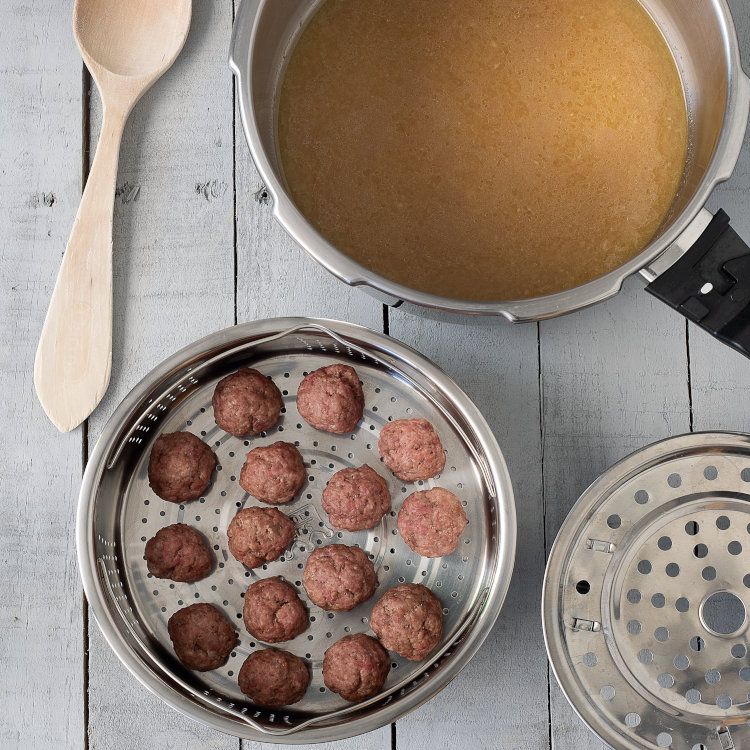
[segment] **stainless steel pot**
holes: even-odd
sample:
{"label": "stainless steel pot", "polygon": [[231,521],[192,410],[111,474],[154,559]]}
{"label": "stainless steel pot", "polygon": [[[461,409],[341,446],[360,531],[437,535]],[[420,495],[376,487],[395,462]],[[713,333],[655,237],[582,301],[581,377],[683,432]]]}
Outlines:
{"label": "stainless steel pot", "polygon": [[[726,299],[733,296],[735,272],[725,284],[725,262],[750,252],[729,229],[724,215],[710,227],[713,216],[703,208],[715,186],[730,177],[739,156],[750,110],[750,80],[742,71],[736,32],[726,0],[640,0],[662,31],[673,52],[684,84],[689,115],[689,153],[682,187],[658,236],[632,260],[609,274],[568,291],[522,301],[474,302],[437,296],[405,287],[377,274],[351,259],[321,236],[296,207],[285,186],[276,137],[277,98],[286,60],[298,34],[323,0],[244,0],[236,15],[229,62],[237,78],[241,116],[252,156],[273,202],[274,215],[291,236],[324,267],[349,285],[359,286],[389,305],[407,304],[465,314],[502,316],[515,323],[554,317],[600,302],[616,294],[626,278],[638,271],[651,282],[670,269],[672,278],[649,289],[692,319],[746,353],[750,352],[750,329],[744,341],[736,329],[738,315],[744,331],[744,307],[738,311],[735,298],[726,310]],[[694,251],[690,262],[674,265],[689,250]],[[703,258],[701,272],[696,276],[690,269]]]}
{"label": "stainless steel pot", "polygon": [[[86,597],[103,634],[121,661],[145,686],[176,709],[216,729],[257,742],[300,744],[337,740],[370,731],[396,720],[440,692],[472,658],[490,631],[502,607],[512,576],[516,537],[516,518],[511,482],[501,450],[478,409],[452,380],[422,355],[395,340],[362,327],[336,321],[298,318],[280,318],[248,323],[217,332],[174,354],[150,373],[122,402],[104,429],[88,463],[80,494],[77,533],[78,560]],[[424,583],[442,600],[445,630],[441,644],[423,662],[412,662],[392,653],[391,671],[382,692],[361,703],[349,704],[326,688],[321,674],[324,651],[345,634],[367,631],[373,600],[345,613],[324,612],[311,603],[302,588],[301,572],[312,548],[335,541],[359,546],[372,558],[379,581],[377,596],[401,582]],[[321,506],[321,493],[335,470],[377,461],[377,437],[385,422],[410,415],[424,416],[436,426],[447,454],[444,475],[418,484],[453,488],[464,500],[469,522],[458,551],[444,558],[421,558],[406,546],[396,528],[398,501],[415,487],[387,476],[394,507],[375,528],[355,533],[334,530]],[[307,660],[313,680],[302,702],[272,710],[252,704],[240,691],[236,677],[247,655],[262,647],[241,627],[240,642],[222,668],[200,673],[185,669],[173,656],[167,622],[175,610],[198,601],[216,605],[239,626],[246,587],[256,579],[281,575],[296,586],[311,613],[309,628],[282,647]],[[297,527],[297,538],[279,559],[252,570],[245,569],[227,550],[227,529],[238,508],[256,503],[236,484],[249,445],[267,445],[283,436],[299,445],[309,477],[304,491],[284,508]],[[151,448],[158,435],[184,429],[202,437],[220,459],[210,487],[197,501],[181,505],[159,501],[150,488],[147,469]],[[217,381],[244,365],[260,368],[283,388],[285,410],[277,426],[249,441],[224,433],[215,423],[211,400]],[[363,420],[351,435],[318,433],[298,416],[295,399],[300,381],[309,371],[337,362],[352,362],[363,381],[366,407]],[[188,523],[200,531],[214,549],[218,564],[212,575],[193,583],[179,583],[151,576],[144,559],[144,543],[161,528],[172,523]]]}

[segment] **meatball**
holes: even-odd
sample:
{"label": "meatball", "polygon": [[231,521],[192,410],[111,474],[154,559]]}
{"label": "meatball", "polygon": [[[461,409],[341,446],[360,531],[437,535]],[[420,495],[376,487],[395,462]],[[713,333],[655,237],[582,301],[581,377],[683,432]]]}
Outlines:
{"label": "meatball", "polygon": [[304,586],[312,602],[324,609],[332,611],[346,611],[354,608],[371,597],[379,584],[372,562],[360,548],[338,544],[334,544],[313,550],[305,566],[303,577]]}
{"label": "meatball", "polygon": [[356,427],[363,414],[364,398],[362,387],[356,371],[348,365],[335,364],[318,369],[306,376],[299,387],[297,397],[297,408],[301,416],[316,429],[337,434],[352,432]]}
{"label": "meatball", "polygon": [[257,447],[250,451],[241,470],[239,483],[244,490],[259,500],[271,504],[282,504],[292,501],[303,485],[306,478],[306,472],[302,456],[295,446],[289,443],[279,441],[269,446]]}
{"label": "meatball", "polygon": [[434,488],[429,490],[414,492],[405,500],[398,515],[397,524],[399,532],[408,546],[419,554],[428,557],[441,557],[453,553],[458,546],[461,534],[468,520],[460,501],[452,492],[442,488]]}
{"label": "meatball", "polygon": [[172,615],[168,622],[168,631],[176,654],[182,663],[189,668],[198,671],[206,671],[218,668],[226,662],[231,652],[238,642],[237,633],[222,612],[211,604],[197,603],[179,610]]}
{"label": "meatball", "polygon": [[387,652],[377,640],[363,633],[344,636],[325,651],[323,663],[323,678],[326,686],[346,700],[352,702],[362,701],[375,695],[382,689],[390,669],[390,661]]}
{"label": "meatball", "polygon": [[254,568],[278,558],[291,543],[295,536],[295,526],[292,520],[276,508],[249,507],[239,511],[229,525],[227,532],[229,550],[235,558],[249,568]]}
{"label": "meatball", "polygon": [[200,580],[210,573],[214,564],[214,556],[203,536],[193,528],[185,524],[179,523],[162,528],[146,543],[145,556],[149,572],[155,577],[190,583]]}
{"label": "meatball", "polygon": [[439,437],[430,422],[424,419],[404,419],[391,422],[383,427],[378,442],[378,449],[387,467],[402,481],[410,482],[432,478],[443,470],[445,463],[445,454]]}
{"label": "meatball", "polygon": [[243,615],[245,626],[249,633],[259,640],[270,643],[274,643],[293,639],[309,627],[309,619],[307,611],[296,591],[289,583],[278,577],[258,580],[248,588],[244,600]]}
{"label": "meatball", "polygon": [[197,499],[208,487],[217,464],[216,456],[206,444],[190,432],[177,432],[163,434],[157,438],[151,451],[148,468],[149,487],[160,497],[168,502],[181,503]]}
{"label": "meatball", "polygon": [[255,703],[265,706],[276,707],[295,703],[302,699],[310,682],[310,670],[303,659],[286,651],[274,648],[255,651],[247,657],[239,672],[238,683],[241,691]]}
{"label": "meatball", "polygon": [[443,617],[441,603],[429,589],[420,584],[404,583],[386,592],[373,607],[370,620],[371,627],[385,648],[413,661],[421,661],[440,643],[443,631]]}
{"label": "meatball", "polygon": [[243,368],[238,371],[220,380],[215,389],[212,400],[214,415],[217,424],[228,433],[240,437],[259,433],[270,428],[278,421],[283,404],[282,395],[278,388],[271,380],[255,369]]}
{"label": "meatball", "polygon": [[357,468],[342,469],[333,475],[322,495],[322,505],[334,527],[350,531],[366,530],[374,527],[391,508],[391,501],[388,486],[385,480],[368,465]]}

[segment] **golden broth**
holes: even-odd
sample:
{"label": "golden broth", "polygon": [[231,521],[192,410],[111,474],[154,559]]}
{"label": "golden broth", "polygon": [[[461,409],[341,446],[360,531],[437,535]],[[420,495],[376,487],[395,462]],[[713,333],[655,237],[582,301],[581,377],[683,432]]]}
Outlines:
{"label": "golden broth", "polygon": [[291,193],[300,210],[330,242],[373,271],[410,287],[448,297],[484,301],[526,298],[571,288],[611,271],[633,257],[654,237],[678,190],[686,158],[687,118],[681,81],[669,49],[654,22],[635,0],[327,0],[303,31],[290,58],[281,89],[278,132],[284,173]]}

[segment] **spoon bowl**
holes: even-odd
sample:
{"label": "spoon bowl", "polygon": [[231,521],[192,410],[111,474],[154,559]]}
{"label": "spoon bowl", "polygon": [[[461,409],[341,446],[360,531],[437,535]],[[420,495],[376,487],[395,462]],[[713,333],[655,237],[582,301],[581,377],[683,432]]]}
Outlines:
{"label": "spoon bowl", "polygon": [[77,0],[75,4],[73,25],[77,42],[88,67],[96,66],[114,75],[129,78],[158,77],[171,66],[182,48],[190,23],[191,0],[128,0]]}

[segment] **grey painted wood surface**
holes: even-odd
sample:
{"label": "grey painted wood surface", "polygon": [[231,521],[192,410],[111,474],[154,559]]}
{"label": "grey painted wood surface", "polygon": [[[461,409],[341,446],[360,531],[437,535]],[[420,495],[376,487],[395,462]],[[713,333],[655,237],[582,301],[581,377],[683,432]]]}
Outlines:
{"label": "grey painted wood surface", "polygon": [[0,433],[4,437],[0,474],[0,748],[78,747],[84,736],[83,693],[84,677],[82,596],[75,561],[73,522],[82,466],[80,429],[62,437],[49,423],[34,397],[31,374],[38,337],[80,192],[81,158],[81,63],[71,34],[57,34],[62,24],[69,28],[69,10],[21,0],[0,4],[0,206],[0,394]]}
{"label": "grey painted wood surface", "polygon": [[[464,672],[439,696],[392,727],[326,746],[338,750],[375,750],[467,747],[574,750],[602,747],[569,709],[546,665],[538,609],[545,558],[566,513],[588,483],[615,460],[653,440],[693,429],[750,429],[747,401],[750,364],[652,300],[634,278],[617,298],[588,311],[538,325],[511,327],[494,321],[430,320],[390,310],[356,290],[347,289],[305,256],[275,223],[248,153],[233,100],[226,59],[233,12],[233,0],[196,0],[190,39],[177,64],[137,106],[123,142],[115,220],[115,337],[112,384],[105,400],[84,429],[62,437],[48,424],[33,396],[30,374],[37,337],[79,196],[83,140],[89,119],[93,144],[101,114],[95,94],[82,110],[81,65],[70,32],[70,4],[13,0],[0,8],[0,79],[5,97],[0,123],[0,187],[3,195],[0,315],[4,328],[0,383],[6,397],[0,427],[6,437],[0,546],[6,573],[0,577],[0,661],[0,747],[27,749],[41,744],[65,748],[203,748],[240,750],[241,743],[183,718],[141,688],[113,656],[84,607],[75,564],[74,512],[83,461],[116,404],[145,373],[178,347],[234,322],[279,315],[332,316],[383,329],[421,350],[454,376],[485,413],[504,451],[513,476],[519,516],[518,558],[507,606],[487,642]],[[750,237],[750,138],[733,179],[717,191],[710,206],[726,208],[743,236]],[[745,0],[732,0],[749,68],[750,17]],[[30,584],[39,574],[38,548],[44,549],[45,586]],[[274,746],[247,742],[243,750],[269,750]]]}

